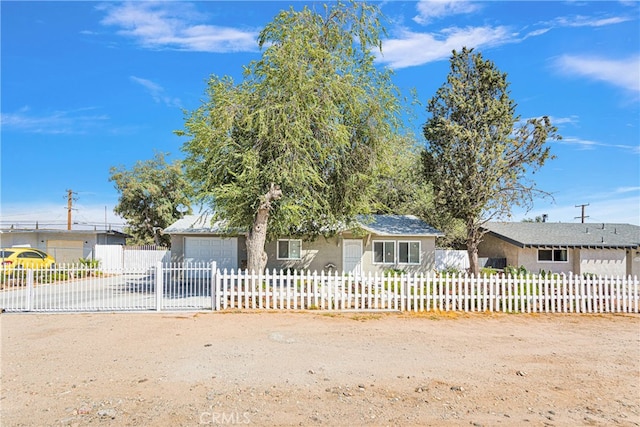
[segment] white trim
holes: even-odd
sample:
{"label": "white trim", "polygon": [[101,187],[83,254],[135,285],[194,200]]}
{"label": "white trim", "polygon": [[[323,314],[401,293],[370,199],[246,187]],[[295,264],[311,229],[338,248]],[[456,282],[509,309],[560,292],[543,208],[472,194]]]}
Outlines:
{"label": "white trim", "polygon": [[[569,263],[569,250],[566,248],[537,248],[536,257],[537,263],[555,263],[553,264]],[[553,252],[558,250],[563,251],[565,251],[566,255],[566,260],[556,261],[555,258],[555,252]],[[540,251],[544,251],[551,251],[552,259],[550,260],[540,260]]]}
{"label": "white trim", "polygon": [[[396,265],[397,251],[397,242],[394,240],[372,240],[372,265]],[[386,256],[386,251],[385,249],[386,243],[392,243],[394,252],[393,255],[393,260],[389,262],[385,260]],[[383,262],[376,262],[376,255],[375,244],[378,243],[383,243],[383,254],[382,252]]]}

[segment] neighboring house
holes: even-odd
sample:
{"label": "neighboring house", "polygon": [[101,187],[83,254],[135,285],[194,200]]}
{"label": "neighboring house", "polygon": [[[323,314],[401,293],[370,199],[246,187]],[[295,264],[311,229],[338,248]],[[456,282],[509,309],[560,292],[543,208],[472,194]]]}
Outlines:
{"label": "neighboring house", "polygon": [[[308,242],[300,239],[284,237],[275,241],[267,243],[265,249],[268,256],[267,269],[284,269],[289,268],[298,270],[379,273],[392,268],[403,270],[409,273],[429,272],[435,268],[435,239],[443,234],[414,216],[372,215],[362,218],[359,231],[344,230],[335,237],[327,238],[320,237],[314,241]],[[212,224],[209,215],[190,215],[178,220],[163,231],[171,236],[172,261],[203,262],[216,261],[220,269],[232,269],[245,268],[247,259],[246,240],[244,233],[226,233],[219,222]]]}
{"label": "neighboring house", "polygon": [[591,274],[614,276],[640,275],[640,227],[628,224],[538,223],[491,222],[484,225],[486,233],[478,249],[479,258],[504,259],[506,264],[515,267],[524,266],[530,271],[536,273],[542,270],[558,273]]}
{"label": "neighboring house", "polygon": [[79,230],[41,229],[25,229],[7,228],[0,230],[0,247],[6,248],[14,246],[25,246],[39,249],[45,251],[56,259],[56,263],[76,263],[81,258],[92,258],[95,245],[124,245],[128,235],[121,232],[108,230],[97,231]]}

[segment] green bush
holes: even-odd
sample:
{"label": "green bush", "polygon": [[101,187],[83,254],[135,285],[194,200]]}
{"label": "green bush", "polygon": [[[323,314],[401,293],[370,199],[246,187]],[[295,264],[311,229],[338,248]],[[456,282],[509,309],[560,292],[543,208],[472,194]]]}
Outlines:
{"label": "green bush", "polygon": [[490,267],[485,267],[480,270],[480,276],[490,276],[494,275],[499,271],[495,269]]}
{"label": "green bush", "polygon": [[455,276],[460,275],[461,271],[455,267],[453,266],[447,266],[447,267],[443,269],[438,272],[440,275]]}
{"label": "green bush", "polygon": [[398,276],[406,274],[406,271],[402,269],[392,268],[388,268],[383,271],[384,276],[393,276],[398,275]]}
{"label": "green bush", "polygon": [[503,271],[507,275],[509,275],[513,277],[526,276],[530,274],[528,270],[523,266],[521,265],[520,267],[508,266],[505,267]]}
{"label": "green bush", "polygon": [[79,261],[80,265],[81,265],[88,268],[98,268],[100,263],[100,260],[79,258]]}

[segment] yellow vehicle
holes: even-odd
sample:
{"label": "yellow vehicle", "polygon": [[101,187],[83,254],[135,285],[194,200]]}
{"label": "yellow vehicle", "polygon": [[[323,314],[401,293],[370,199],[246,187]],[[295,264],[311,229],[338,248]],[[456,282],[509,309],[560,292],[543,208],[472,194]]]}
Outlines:
{"label": "yellow vehicle", "polygon": [[50,268],[55,264],[55,260],[53,257],[42,251],[34,248],[22,247],[13,247],[0,249],[0,270],[7,273],[20,269],[33,269]]}

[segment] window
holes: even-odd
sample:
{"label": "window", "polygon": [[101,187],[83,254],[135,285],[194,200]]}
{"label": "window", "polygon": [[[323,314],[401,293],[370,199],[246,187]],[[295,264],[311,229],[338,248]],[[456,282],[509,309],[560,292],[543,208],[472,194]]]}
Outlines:
{"label": "window", "polygon": [[278,240],[277,251],[277,259],[286,260],[294,260],[301,259],[301,240]]}
{"label": "window", "polygon": [[[402,241],[398,242],[394,241],[373,241],[373,260],[374,264],[393,264],[397,263],[402,264],[420,264],[420,241]],[[396,244],[397,246],[397,258],[396,255]]]}
{"label": "window", "polygon": [[538,249],[538,262],[568,262],[567,250],[565,249]]}
{"label": "window", "polygon": [[412,241],[410,242],[398,242],[398,263],[415,264],[420,264],[420,241]]}
{"label": "window", "polygon": [[43,259],[43,258],[39,253],[31,251],[26,251],[16,256],[19,258],[24,258],[39,259]]}
{"label": "window", "polygon": [[374,255],[374,264],[395,264],[395,241],[373,241]]}

